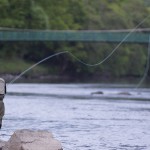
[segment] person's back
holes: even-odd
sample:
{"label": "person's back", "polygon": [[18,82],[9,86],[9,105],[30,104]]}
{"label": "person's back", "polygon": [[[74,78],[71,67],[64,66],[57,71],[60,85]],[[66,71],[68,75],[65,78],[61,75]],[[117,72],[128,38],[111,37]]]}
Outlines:
{"label": "person's back", "polygon": [[1,78],[0,79],[0,129],[2,126],[2,121],[5,111],[4,103],[3,100],[6,93],[6,85],[5,81]]}

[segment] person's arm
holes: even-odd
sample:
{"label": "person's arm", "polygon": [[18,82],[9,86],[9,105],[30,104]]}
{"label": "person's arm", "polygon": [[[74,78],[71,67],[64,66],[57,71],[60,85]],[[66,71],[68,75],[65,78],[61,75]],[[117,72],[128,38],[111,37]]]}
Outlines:
{"label": "person's arm", "polygon": [[5,83],[5,95],[7,91],[6,85]]}
{"label": "person's arm", "polygon": [[0,118],[0,130],[2,126],[2,118]]}
{"label": "person's arm", "polygon": [[2,100],[0,100],[0,130],[2,126],[2,121],[4,114],[5,109],[4,104]]}

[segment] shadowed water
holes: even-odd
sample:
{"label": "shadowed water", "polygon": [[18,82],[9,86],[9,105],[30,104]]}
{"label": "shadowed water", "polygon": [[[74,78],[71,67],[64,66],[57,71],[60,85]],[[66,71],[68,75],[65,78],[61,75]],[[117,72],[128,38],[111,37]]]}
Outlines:
{"label": "shadowed water", "polygon": [[[142,88],[135,90],[130,86],[126,85],[124,88],[120,85],[102,84],[14,84],[8,87],[8,94],[5,99],[6,113],[3,123],[3,127],[1,133],[1,139],[7,140],[14,131],[18,129],[37,129],[48,130],[52,132],[56,138],[60,140],[64,149],[79,150],[150,150],[150,102],[150,89]],[[90,94],[101,90],[102,94]],[[122,93],[129,93],[130,94],[119,94]]]}

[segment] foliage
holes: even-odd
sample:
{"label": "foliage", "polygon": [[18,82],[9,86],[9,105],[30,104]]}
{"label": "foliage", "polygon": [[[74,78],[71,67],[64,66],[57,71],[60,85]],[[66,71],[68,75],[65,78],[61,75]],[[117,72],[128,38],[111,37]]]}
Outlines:
{"label": "foliage", "polygon": [[[22,72],[28,68],[32,65],[34,64],[32,63],[26,62],[22,60],[18,59],[12,59],[14,60],[10,59],[12,60],[7,59],[3,60],[5,59],[0,59],[0,65],[1,73],[4,74],[10,73],[14,75],[16,75],[20,73],[21,72]],[[46,74],[48,73],[46,68],[43,66],[38,66],[29,71],[26,75],[30,75],[35,76],[39,75]],[[17,65],[17,69],[13,69],[16,68]]]}
{"label": "foliage", "polygon": [[[62,30],[99,30],[108,29],[106,30],[115,29],[127,29],[136,27],[140,22],[150,14],[150,8],[145,6],[144,2],[140,0],[79,0],[35,0],[0,0],[0,27],[4,27],[20,29],[39,29]],[[123,44],[114,54],[110,59],[100,66],[94,67],[86,67],[76,61],[74,58],[67,54],[55,57],[51,60],[44,63],[48,70],[58,70],[55,72],[63,75],[67,74],[80,77],[83,76],[92,76],[98,74],[100,74],[118,77],[123,76],[141,76],[143,73],[146,65],[147,53],[147,46],[139,44]],[[15,59],[34,63],[48,56],[60,51],[68,51],[74,54],[78,58],[87,63],[94,64],[104,59],[118,45],[115,43],[103,43],[93,42],[89,43],[73,42],[4,42],[0,42],[0,59],[4,60],[14,61]],[[148,28],[150,25],[150,17],[139,27],[142,28]],[[12,67],[12,74],[15,67],[6,62],[10,66],[8,70]],[[0,66],[0,72],[3,72],[2,66]],[[18,73],[22,71],[17,67]],[[52,67],[58,69],[49,69]]]}

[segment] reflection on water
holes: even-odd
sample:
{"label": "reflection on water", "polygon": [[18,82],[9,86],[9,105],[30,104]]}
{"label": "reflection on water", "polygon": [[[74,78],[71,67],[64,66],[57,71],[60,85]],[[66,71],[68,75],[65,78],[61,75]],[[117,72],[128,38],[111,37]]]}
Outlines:
{"label": "reflection on water", "polygon": [[[2,139],[8,139],[13,132],[17,129],[21,129],[25,128],[30,129],[39,129],[52,131],[55,137],[61,141],[64,149],[87,150],[150,150],[150,141],[149,143],[150,136],[150,100],[149,102],[150,93],[149,89],[139,89],[135,91],[129,85],[124,88],[119,86],[92,84],[15,84],[8,87],[8,94],[5,99],[6,113],[1,134]],[[118,93],[123,91],[130,92],[132,95],[118,95]],[[92,95],[91,92],[103,91],[103,94]]]}

